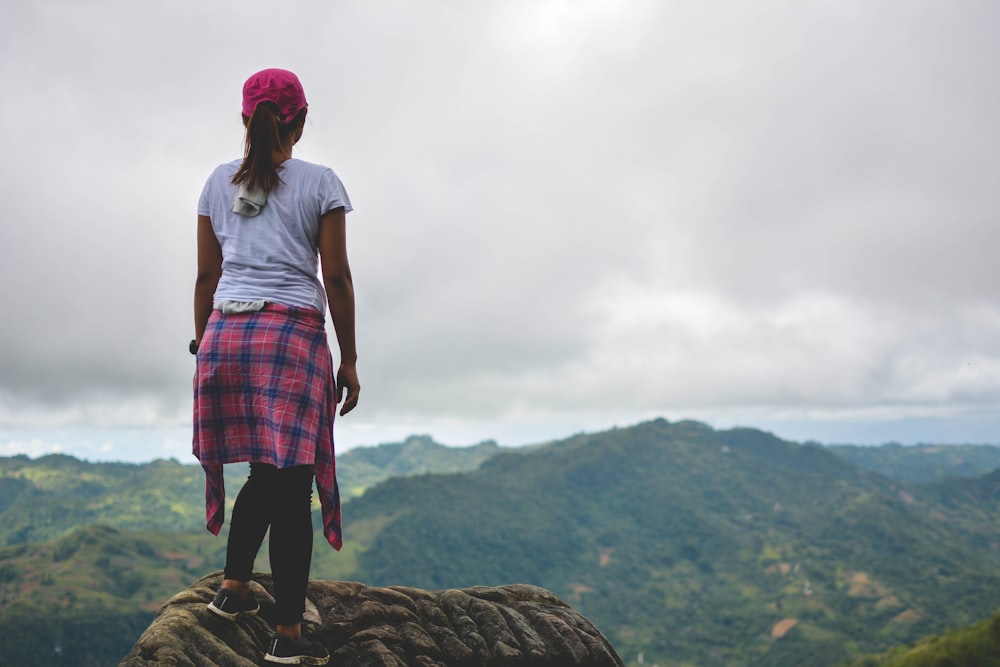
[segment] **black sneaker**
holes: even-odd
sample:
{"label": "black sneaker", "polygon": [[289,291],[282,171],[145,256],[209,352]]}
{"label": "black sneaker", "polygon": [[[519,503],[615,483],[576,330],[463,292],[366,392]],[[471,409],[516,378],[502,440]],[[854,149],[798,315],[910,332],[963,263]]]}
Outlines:
{"label": "black sneaker", "polygon": [[207,605],[209,610],[220,616],[235,621],[238,617],[256,614],[259,609],[259,604],[253,594],[246,598],[242,598],[237,592],[220,588],[213,601]]}
{"label": "black sneaker", "polygon": [[324,665],[329,661],[330,655],[326,648],[314,640],[304,637],[300,639],[292,639],[282,634],[275,634],[270,643],[268,651],[264,657],[264,661],[285,664]]}

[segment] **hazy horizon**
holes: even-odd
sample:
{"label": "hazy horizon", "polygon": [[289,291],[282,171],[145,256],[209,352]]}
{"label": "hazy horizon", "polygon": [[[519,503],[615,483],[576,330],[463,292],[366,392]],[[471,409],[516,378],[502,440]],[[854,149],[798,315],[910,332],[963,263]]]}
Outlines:
{"label": "hazy horizon", "polygon": [[[160,427],[69,427],[46,429],[0,428],[0,456],[28,455],[31,459],[50,454],[65,454],[91,462],[145,463],[157,459],[174,459],[183,463],[198,464],[190,451],[191,427],[177,426],[168,428]],[[876,446],[888,444],[915,445],[922,444],[945,445],[1000,445],[1000,437],[989,439],[965,438],[947,439],[948,428],[938,424],[932,429],[916,421],[864,429],[855,424],[827,426],[826,437],[809,436],[808,428],[815,428],[816,423],[787,424],[774,428],[764,428],[751,424],[707,424],[720,430],[737,427],[759,428],[783,439],[799,443],[816,442],[826,445],[853,445]],[[460,447],[493,440],[501,446],[517,447],[564,439],[581,432],[596,432],[633,426],[639,422],[624,424],[610,424],[602,428],[573,429],[539,438],[517,439],[516,435],[471,437],[461,432],[439,434],[417,431],[397,435],[388,431],[369,440],[357,440],[338,437],[337,452],[342,453],[358,447],[368,447],[402,442],[413,436],[428,436],[441,445]],[[911,434],[911,437],[896,437],[900,434]],[[669,419],[672,423],[684,419]]]}

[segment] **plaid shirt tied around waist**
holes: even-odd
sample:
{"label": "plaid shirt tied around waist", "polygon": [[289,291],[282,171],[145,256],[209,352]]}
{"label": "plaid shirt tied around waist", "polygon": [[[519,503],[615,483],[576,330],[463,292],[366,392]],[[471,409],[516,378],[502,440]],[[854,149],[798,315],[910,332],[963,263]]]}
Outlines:
{"label": "plaid shirt tied around waist", "polygon": [[334,451],[333,426],[336,410],[336,394],[334,368],[322,314],[313,309],[269,303],[260,311],[226,315],[213,310],[198,351],[194,403],[193,452],[206,472],[206,513],[208,530],[217,536],[224,522],[225,502],[223,464],[247,461],[270,464],[280,468],[313,464],[326,539],[338,551],[342,545],[341,512]]}

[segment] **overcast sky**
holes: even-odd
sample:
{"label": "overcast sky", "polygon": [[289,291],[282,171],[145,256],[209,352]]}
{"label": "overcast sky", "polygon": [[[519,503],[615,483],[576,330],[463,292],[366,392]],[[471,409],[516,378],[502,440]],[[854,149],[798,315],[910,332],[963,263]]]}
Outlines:
{"label": "overcast sky", "polygon": [[[761,427],[793,439],[832,442],[1000,442],[1000,119],[1000,5],[992,0],[920,1],[424,1],[332,2],[42,0],[1,5],[0,190],[5,211],[0,226],[0,454],[52,451],[141,459],[189,452],[192,313],[197,195],[212,168],[241,154],[240,94],[244,78],[265,67],[291,68],[303,81],[311,111],[296,157],[333,166],[352,196],[348,241],[357,294],[361,403],[336,429],[341,449],[425,433],[450,444],[531,442],[658,417]],[[119,433],[114,449],[75,445],[96,433]]]}

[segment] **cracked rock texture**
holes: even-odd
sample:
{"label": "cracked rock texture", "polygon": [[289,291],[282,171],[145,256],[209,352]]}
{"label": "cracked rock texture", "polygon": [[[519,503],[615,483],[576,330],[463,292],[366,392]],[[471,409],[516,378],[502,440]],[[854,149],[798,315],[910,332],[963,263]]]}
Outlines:
{"label": "cracked rock texture", "polygon": [[[613,648],[593,624],[553,594],[536,586],[518,585],[433,591],[398,586],[374,587],[352,582],[310,580],[304,630],[329,648],[332,667],[459,667],[573,665],[600,667],[625,667]],[[257,573],[253,586],[262,607],[259,614],[232,623],[211,613],[206,608],[222,580],[221,571],[202,578],[169,600],[118,667],[144,667],[161,664],[176,667],[247,667],[263,664],[264,649],[274,630],[271,576]]]}

